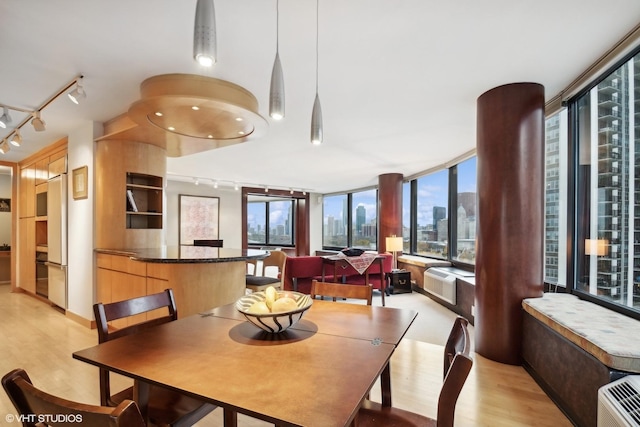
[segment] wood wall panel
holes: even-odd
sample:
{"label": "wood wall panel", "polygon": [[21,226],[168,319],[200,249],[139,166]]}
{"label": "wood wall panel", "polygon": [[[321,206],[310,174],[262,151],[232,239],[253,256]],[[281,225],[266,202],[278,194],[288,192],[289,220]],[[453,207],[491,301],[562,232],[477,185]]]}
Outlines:
{"label": "wood wall panel", "polygon": [[378,239],[378,252],[386,252],[386,237],[394,236],[402,236],[402,195],[403,175],[398,173],[383,174],[379,176],[378,195],[378,214],[379,218]]}
{"label": "wood wall panel", "polygon": [[521,364],[522,322],[521,299],[541,296],[543,292],[544,122],[544,87],[534,83],[516,83],[493,88],[477,99],[477,148],[478,214],[477,235],[475,345],[476,352],[495,361],[511,364]]}
{"label": "wood wall panel", "polygon": [[166,181],[166,152],[163,148],[153,145],[132,141],[109,140],[96,142],[95,200],[96,234],[95,242],[96,248],[111,249],[158,247],[162,244],[162,229],[126,229],[126,176],[128,172],[159,176],[163,178],[163,185]]}

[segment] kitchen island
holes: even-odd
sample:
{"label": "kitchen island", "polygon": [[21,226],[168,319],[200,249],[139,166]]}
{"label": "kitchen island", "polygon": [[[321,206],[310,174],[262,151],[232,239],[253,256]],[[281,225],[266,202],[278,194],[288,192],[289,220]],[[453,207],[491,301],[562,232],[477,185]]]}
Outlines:
{"label": "kitchen island", "polygon": [[268,255],[268,251],[192,246],[169,246],[169,247],[134,249],[96,249],[96,288],[97,302],[108,303],[160,292],[168,288],[173,289],[179,317],[184,317],[233,302],[245,294],[246,260],[263,259]]}

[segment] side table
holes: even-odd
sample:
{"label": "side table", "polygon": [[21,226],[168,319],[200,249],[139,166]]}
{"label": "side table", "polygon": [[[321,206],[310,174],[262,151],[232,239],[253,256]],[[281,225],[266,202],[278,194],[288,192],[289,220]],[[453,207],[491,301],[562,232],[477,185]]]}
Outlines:
{"label": "side table", "polygon": [[388,282],[386,289],[387,295],[405,293],[412,293],[411,275],[410,271],[404,270],[394,270],[385,274]]}

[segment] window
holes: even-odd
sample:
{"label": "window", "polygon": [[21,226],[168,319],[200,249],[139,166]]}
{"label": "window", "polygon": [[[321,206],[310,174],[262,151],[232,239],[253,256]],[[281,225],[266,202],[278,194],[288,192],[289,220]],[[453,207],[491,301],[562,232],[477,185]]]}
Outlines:
{"label": "window", "polygon": [[448,222],[448,198],[449,194],[448,179],[448,170],[443,170],[418,178],[417,182],[416,237],[416,254],[440,258],[448,258],[449,227]]}
{"label": "window", "polygon": [[277,200],[273,201],[247,202],[247,221],[248,243],[250,245],[287,246],[293,246],[293,200]]}
{"label": "window", "polygon": [[349,223],[348,212],[348,198],[346,194],[341,195],[327,196],[323,197],[323,248],[343,248],[348,247],[348,227]]}
{"label": "window", "polygon": [[457,206],[455,214],[457,223],[456,232],[456,253],[453,259],[466,263],[475,264],[476,222],[476,207],[477,203],[476,198],[477,194],[476,157],[472,157],[456,166],[457,170],[457,196],[456,201]]}
{"label": "window", "polygon": [[411,221],[411,181],[403,183],[402,192],[402,226],[403,248],[403,253],[411,253]]}
{"label": "window", "polygon": [[592,88],[580,96],[571,106],[576,126],[574,145],[577,151],[576,177],[576,255],[575,290],[605,301],[610,304],[622,306],[640,312],[640,133],[636,123],[640,108],[640,95],[637,90],[640,72],[640,55],[636,55],[606,76]]}
{"label": "window", "polygon": [[567,115],[566,109],[559,113],[546,119],[545,124],[545,159],[544,224],[544,280],[548,283],[562,286],[566,286],[566,256],[567,190],[567,140],[568,136]]}
{"label": "window", "polygon": [[377,191],[374,189],[351,194],[352,218],[351,224],[352,226],[352,241],[351,246],[367,250],[376,250],[377,246]]}

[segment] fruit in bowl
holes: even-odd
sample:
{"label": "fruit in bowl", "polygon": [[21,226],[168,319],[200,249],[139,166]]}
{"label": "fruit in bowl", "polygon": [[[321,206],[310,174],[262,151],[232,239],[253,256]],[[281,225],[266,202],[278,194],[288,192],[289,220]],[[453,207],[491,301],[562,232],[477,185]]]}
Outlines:
{"label": "fruit in bowl", "polygon": [[284,331],[299,321],[302,317],[305,311],[311,306],[313,301],[309,295],[291,291],[278,291],[274,288],[270,286],[264,291],[254,292],[239,299],[236,303],[236,309],[244,315],[247,320],[256,326],[270,333],[279,333]]}

